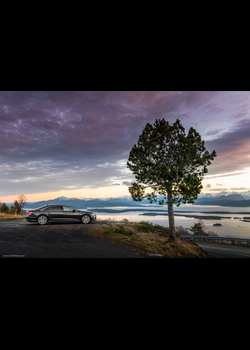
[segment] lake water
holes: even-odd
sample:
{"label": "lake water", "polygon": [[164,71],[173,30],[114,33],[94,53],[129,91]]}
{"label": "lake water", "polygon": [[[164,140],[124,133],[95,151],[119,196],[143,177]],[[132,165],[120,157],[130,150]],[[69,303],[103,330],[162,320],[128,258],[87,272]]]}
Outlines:
{"label": "lake water", "polygon": [[[240,212],[244,213],[246,212],[250,212],[250,208],[228,207],[208,206],[191,205],[187,204],[179,207],[174,206],[174,210],[176,214],[181,215],[181,211],[185,211],[187,215],[191,214],[204,216],[209,215],[223,217],[231,217],[231,219],[212,220],[202,219],[208,230],[209,231],[213,231],[221,236],[227,236],[239,238],[250,238],[250,222],[243,222],[238,219],[234,219],[235,217],[243,219],[243,217],[250,217],[250,214],[236,214]],[[109,218],[113,220],[121,220],[124,218],[134,222],[146,221],[155,223],[167,227],[169,227],[168,216],[155,216],[139,215],[145,213],[144,208],[132,207],[109,207],[107,208],[102,208],[103,210],[108,209],[118,210],[131,209],[139,209],[142,211],[119,213],[114,213],[96,212],[97,218],[103,220]],[[199,219],[189,218],[182,216],[175,216],[175,226],[182,226],[185,228],[189,228],[199,221]],[[145,205],[145,210],[152,210],[156,213],[162,213],[167,212],[167,206],[155,206]],[[211,212],[229,212],[235,214],[211,214]],[[220,227],[215,227],[212,225],[218,223],[224,225]],[[90,210],[95,208],[87,208]]]}

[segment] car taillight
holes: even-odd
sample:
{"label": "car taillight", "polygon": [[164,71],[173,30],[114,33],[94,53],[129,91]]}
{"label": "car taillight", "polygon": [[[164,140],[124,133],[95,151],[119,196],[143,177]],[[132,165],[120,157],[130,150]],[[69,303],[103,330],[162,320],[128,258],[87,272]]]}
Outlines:
{"label": "car taillight", "polygon": [[32,213],[34,212],[30,211],[26,213],[29,215],[34,214]]}

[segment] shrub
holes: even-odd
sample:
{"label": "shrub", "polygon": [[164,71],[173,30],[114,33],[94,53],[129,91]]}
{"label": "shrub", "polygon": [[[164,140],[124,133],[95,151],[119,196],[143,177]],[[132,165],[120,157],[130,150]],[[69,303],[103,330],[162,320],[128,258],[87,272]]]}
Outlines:
{"label": "shrub", "polygon": [[129,220],[124,218],[124,219],[121,220],[121,223],[127,226],[128,224],[129,226]]}
{"label": "shrub", "polygon": [[154,223],[150,223],[145,221],[142,221],[137,224],[138,231],[149,233],[147,232],[154,232],[155,230],[155,228],[153,224]]}
{"label": "shrub", "polygon": [[128,236],[132,236],[133,234],[133,232],[129,230],[126,230],[123,225],[116,225],[113,229],[114,233]]}
{"label": "shrub", "polygon": [[195,225],[190,228],[191,233],[192,231],[194,235],[207,235],[205,231],[206,231],[206,228],[202,220],[199,220],[199,222],[194,224]]}
{"label": "shrub", "polygon": [[179,236],[186,235],[190,235],[190,233],[182,226],[177,226],[176,229],[176,234],[181,235]]}

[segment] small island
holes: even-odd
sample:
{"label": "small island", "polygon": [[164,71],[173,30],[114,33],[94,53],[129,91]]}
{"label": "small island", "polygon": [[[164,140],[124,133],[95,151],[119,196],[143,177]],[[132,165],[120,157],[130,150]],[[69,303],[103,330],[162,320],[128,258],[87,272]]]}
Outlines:
{"label": "small island", "polygon": [[212,225],[214,226],[224,226],[221,224],[217,224],[219,223]]}

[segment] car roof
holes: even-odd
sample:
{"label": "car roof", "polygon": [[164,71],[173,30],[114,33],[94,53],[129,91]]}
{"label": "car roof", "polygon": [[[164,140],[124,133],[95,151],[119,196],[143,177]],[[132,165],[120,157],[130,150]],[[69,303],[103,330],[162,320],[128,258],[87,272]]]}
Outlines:
{"label": "car roof", "polygon": [[46,206],[68,206],[73,207],[71,205],[61,204],[50,204]]}
{"label": "car roof", "polygon": [[69,207],[75,208],[73,206],[64,204],[53,204],[45,206],[48,207],[59,207],[57,206],[66,207],[64,206]]}

